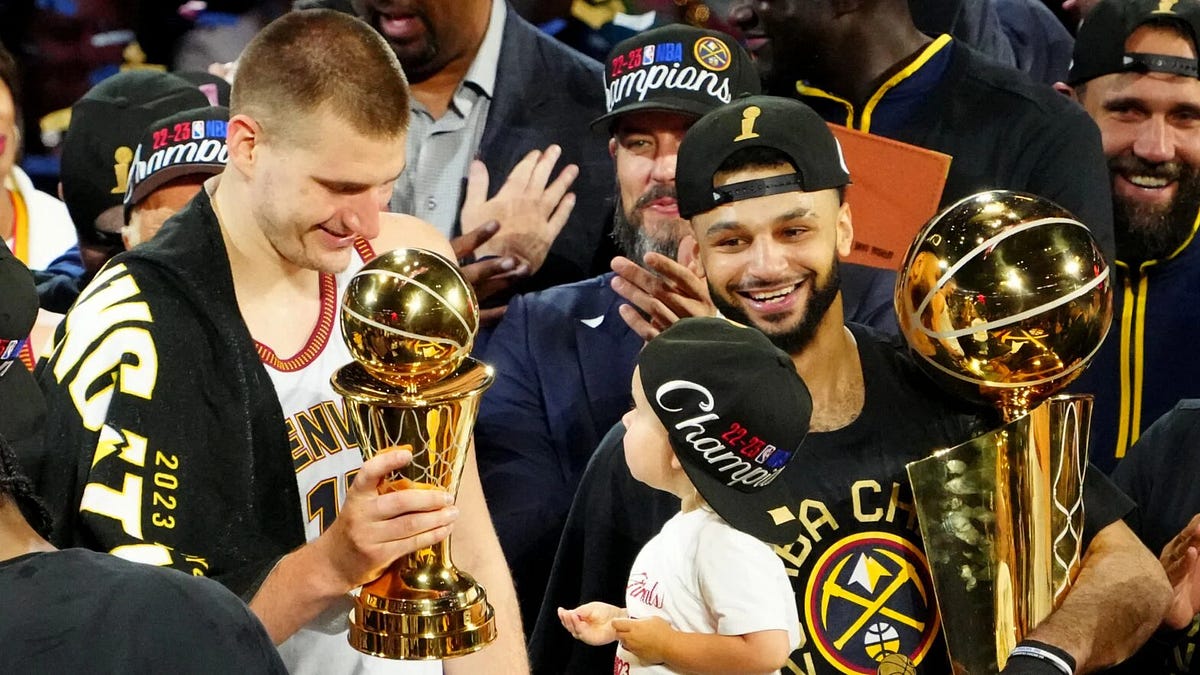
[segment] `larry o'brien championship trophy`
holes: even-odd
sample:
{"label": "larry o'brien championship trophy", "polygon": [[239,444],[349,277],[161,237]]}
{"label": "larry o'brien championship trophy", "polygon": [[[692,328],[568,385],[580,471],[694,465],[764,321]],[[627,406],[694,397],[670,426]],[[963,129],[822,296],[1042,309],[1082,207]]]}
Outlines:
{"label": "larry o'brien championship trophy", "polygon": [[[341,332],[355,361],[337,370],[331,384],[344,398],[365,461],[394,446],[412,446],[413,461],[384,482],[380,491],[437,488],[456,495],[482,393],[494,380],[492,369],[468,356],[478,328],[478,306],[474,293],[453,262],[427,250],[401,249],[376,257],[351,279],[342,301]],[[395,659],[441,659],[467,654],[483,648],[496,637],[494,614],[482,587],[452,564],[449,538],[399,559],[378,579],[363,586],[350,619],[349,641],[353,647],[368,654]]]}
{"label": "larry o'brien championship trophy", "polygon": [[954,673],[973,675],[998,672],[1017,643],[1058,606],[1079,571],[1083,526],[1083,488],[1092,397],[1054,395],[1077,377],[1100,346],[1111,322],[1112,304],[1109,269],[1090,232],[1063,209],[1039,196],[994,190],[963,199],[938,215],[917,235],[900,270],[895,299],[901,329],[919,362],[943,385],[969,399],[989,401],[999,409],[1004,425],[992,432],[907,465]]}

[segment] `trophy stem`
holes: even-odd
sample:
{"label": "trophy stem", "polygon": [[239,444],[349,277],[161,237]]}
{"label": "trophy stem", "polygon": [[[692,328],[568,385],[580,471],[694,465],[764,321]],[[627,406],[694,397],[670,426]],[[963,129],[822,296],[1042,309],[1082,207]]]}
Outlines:
{"label": "trophy stem", "polygon": [[956,674],[997,673],[1015,645],[1058,606],[1078,572],[1082,545],[1083,516],[1082,493],[1091,406],[1091,396],[1057,396],[992,432],[907,465],[940,613],[953,619],[941,622]]}
{"label": "trophy stem", "polygon": [[[497,637],[493,610],[482,587],[452,563],[450,538],[397,559],[382,576],[362,587],[351,615],[349,642],[359,651],[387,658],[413,660],[450,658],[480,650]],[[364,461],[397,446],[409,446],[414,460],[395,474],[380,490],[439,489],[456,494],[470,444],[471,433],[481,394],[494,379],[490,368],[468,357],[454,374],[417,392],[372,379],[357,362],[336,371],[332,385],[345,399],[348,416],[353,422]]]}

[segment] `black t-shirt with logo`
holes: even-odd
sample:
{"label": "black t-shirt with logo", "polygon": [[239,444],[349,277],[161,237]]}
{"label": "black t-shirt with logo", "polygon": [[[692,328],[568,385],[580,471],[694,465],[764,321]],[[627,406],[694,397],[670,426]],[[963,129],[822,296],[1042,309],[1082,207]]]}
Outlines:
{"label": "black t-shirt with logo", "polygon": [[[808,435],[795,462],[781,477],[790,481],[801,500],[793,512],[803,523],[802,535],[789,547],[777,548],[792,581],[802,626],[802,644],[792,655],[784,673],[875,673],[885,653],[900,653],[912,661],[920,673],[950,673],[949,664],[905,465],[938,449],[957,445],[999,425],[991,413],[950,398],[918,369],[898,340],[864,327],[852,326],[864,370],[865,404],[858,418],[842,429]],[[677,498],[637,483],[625,468],[622,445],[623,429],[619,423],[600,445],[584,477],[566,527],[530,647],[536,673],[612,673],[612,647],[589,647],[573,640],[559,623],[554,610],[596,600],[622,605],[627,572],[638,550],[680,506]],[[1085,539],[1128,512],[1133,504],[1096,471],[1088,471]]]}

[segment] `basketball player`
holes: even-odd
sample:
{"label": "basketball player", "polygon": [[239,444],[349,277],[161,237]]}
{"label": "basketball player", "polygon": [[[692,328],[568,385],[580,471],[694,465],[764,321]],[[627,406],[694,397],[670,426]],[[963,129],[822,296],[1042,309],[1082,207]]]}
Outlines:
{"label": "basketball player", "polygon": [[499,640],[482,653],[446,663],[446,673],[524,672],[527,668],[513,589],[484,504],[473,457],[464,471],[457,506],[445,492],[412,489],[378,495],[379,480],[409,460],[407,451],[384,453],[362,464],[341,403],[328,384],[332,371],[352,360],[337,332],[338,299],[350,276],[376,251],[415,245],[453,257],[448,242],[430,226],[411,217],[380,214],[403,167],[409,91],[394,55],[376,31],[350,16],[330,11],[290,12],[263,30],[244,51],[231,99],[227,166],[154,239],[111,262],[76,305],[50,357],[37,372],[48,399],[47,440],[54,475],[40,476],[40,487],[62,523],[53,537],[61,545],[84,546],[216,578],[246,598],[267,629],[292,673],[443,672],[440,662],[394,663],[357,653],[346,643],[348,592],[378,575],[398,557],[441,540],[454,530],[454,559],[483,583],[498,613]]}
{"label": "basketball player", "polygon": [[[850,210],[840,197],[849,179],[833,136],[815,112],[796,100],[749,96],[712,111],[690,128],[679,150],[676,179],[680,215],[690,219],[711,298],[725,317],[758,328],[788,354],[813,395],[811,429],[799,456],[806,469],[782,476],[804,501],[780,504],[772,514],[801,521],[802,532],[793,544],[777,549],[793,582],[804,638],[783,671],[809,673],[874,672],[884,657],[923,673],[950,673],[905,464],[940,448],[959,444],[998,424],[990,415],[949,397],[916,369],[908,352],[895,340],[866,327],[844,323],[837,260],[848,253],[854,235]],[[1096,470],[1088,475],[1085,539],[1090,540],[1076,585],[1060,607],[1009,658],[1005,673],[1072,673],[1093,671],[1128,656],[1157,626],[1171,589],[1158,563],[1119,519],[1134,506]],[[559,622],[556,609],[594,601],[616,604],[624,596],[625,580],[617,571],[630,564],[628,546],[644,544],[671,514],[671,503],[635,482],[622,461],[622,432],[617,428],[602,443],[583,478],[564,533],[537,628]],[[534,647],[536,672],[611,673],[612,653],[578,650],[565,634],[557,645]],[[736,452],[752,451],[752,444],[733,436],[718,441]]]}

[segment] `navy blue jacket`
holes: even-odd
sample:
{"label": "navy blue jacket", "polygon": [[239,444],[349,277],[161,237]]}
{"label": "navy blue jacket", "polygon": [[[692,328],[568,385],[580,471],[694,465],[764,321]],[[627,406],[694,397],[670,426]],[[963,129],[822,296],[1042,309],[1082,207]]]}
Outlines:
{"label": "navy blue jacket", "polygon": [[478,153],[490,173],[489,197],[494,196],[513,167],[531,150],[543,149],[555,142],[563,148],[558,168],[574,162],[581,170],[571,189],[577,200],[571,217],[551,247],[545,263],[524,287],[528,291],[584,279],[607,270],[609,262],[616,253],[607,234],[610,228],[615,175],[605,135],[592,132],[588,123],[606,112],[602,66],[537,30],[509,8],[505,25],[494,91]]}
{"label": "navy blue jacket", "polygon": [[1199,214],[1191,238],[1172,258],[1144,263],[1135,268],[1119,260],[1113,268],[1114,309],[1112,325],[1101,349],[1082,375],[1071,387],[1072,392],[1095,394],[1089,451],[1091,462],[1110,473],[1146,428],[1184,398],[1200,398],[1200,359],[1195,356],[1197,334],[1200,330],[1200,244],[1194,240],[1200,220]]}

